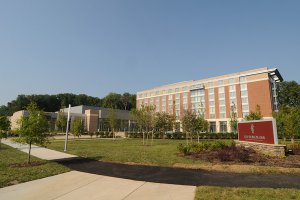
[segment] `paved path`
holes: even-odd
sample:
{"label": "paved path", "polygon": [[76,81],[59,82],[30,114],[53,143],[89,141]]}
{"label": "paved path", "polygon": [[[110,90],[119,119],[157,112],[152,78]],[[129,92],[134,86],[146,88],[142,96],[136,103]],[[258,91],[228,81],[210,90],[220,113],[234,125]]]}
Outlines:
{"label": "paved path", "polygon": [[[194,198],[196,186],[192,186],[168,184],[156,183],[126,179],[100,175],[94,173],[90,173],[77,171],[72,171],[70,172],[29,182],[3,188],[0,189],[0,200],[22,200],[26,199],[31,200],[35,199],[42,200],[66,200],[83,199],[112,200],[164,200],[193,200]],[[68,161],[81,159],[75,156],[55,151],[40,147],[34,146],[33,147],[32,155],[43,159],[52,160]],[[13,143],[9,140],[4,140],[3,143],[21,150],[27,153],[28,151],[28,146]]]}

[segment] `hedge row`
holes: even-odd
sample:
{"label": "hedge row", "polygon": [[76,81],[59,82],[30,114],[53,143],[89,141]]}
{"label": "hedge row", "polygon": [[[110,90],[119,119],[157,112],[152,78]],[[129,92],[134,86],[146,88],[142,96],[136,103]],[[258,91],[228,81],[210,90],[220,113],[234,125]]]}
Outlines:
{"label": "hedge row", "polygon": [[[193,139],[202,139],[237,139],[237,134],[231,133],[200,133],[198,134],[192,134]],[[160,132],[155,132],[154,131],[153,136],[155,139],[186,139],[186,134],[181,132],[173,132],[175,133],[169,132],[164,133]],[[143,138],[143,134],[142,132],[126,132],[125,135],[129,138]],[[148,137],[152,137],[152,133],[150,132],[148,132]],[[145,136],[147,136],[147,133],[145,133],[144,132]]]}

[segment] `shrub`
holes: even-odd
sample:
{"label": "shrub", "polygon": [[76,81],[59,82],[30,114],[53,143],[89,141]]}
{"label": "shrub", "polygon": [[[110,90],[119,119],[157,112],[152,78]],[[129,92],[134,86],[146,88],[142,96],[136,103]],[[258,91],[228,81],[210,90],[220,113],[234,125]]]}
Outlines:
{"label": "shrub", "polygon": [[95,133],[97,139],[100,135],[100,132],[98,130],[96,133],[95,131]]}
{"label": "shrub", "polygon": [[178,148],[179,152],[185,155],[189,155],[191,150],[191,149],[190,145],[183,145],[181,142],[178,146]]}

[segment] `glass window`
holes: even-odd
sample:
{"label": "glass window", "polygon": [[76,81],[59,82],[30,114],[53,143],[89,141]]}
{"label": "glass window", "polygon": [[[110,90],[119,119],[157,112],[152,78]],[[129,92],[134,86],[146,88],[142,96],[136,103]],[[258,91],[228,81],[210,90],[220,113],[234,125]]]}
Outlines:
{"label": "glass window", "polygon": [[214,119],[215,118],[215,114],[210,114],[210,119]]}
{"label": "glass window", "polygon": [[225,121],[221,121],[220,124],[220,132],[224,132],[222,133],[227,132],[227,122]]}
{"label": "glass window", "polygon": [[175,88],[175,92],[179,92],[179,88]]}
{"label": "glass window", "polygon": [[209,108],[210,114],[214,114],[215,112],[215,108],[213,107],[211,107]]}
{"label": "glass window", "polygon": [[211,101],[210,100],[209,105],[213,107],[214,105],[215,107],[215,102],[213,101]]}
{"label": "glass window", "polygon": [[220,87],[219,89],[219,93],[224,93],[224,87]]}
{"label": "glass window", "polygon": [[247,90],[247,84],[241,84],[241,91]]}
{"label": "glass window", "polygon": [[229,87],[229,91],[235,91],[235,85],[230,85]]}
{"label": "glass window", "polygon": [[249,110],[249,106],[247,105],[242,105],[242,110],[247,112]]}
{"label": "glass window", "polygon": [[156,91],[155,94],[158,95],[159,95],[159,91]]}
{"label": "glass window", "polygon": [[219,100],[219,105],[225,105],[225,100]]}
{"label": "glass window", "polygon": [[236,98],[236,92],[230,92],[230,98]]}
{"label": "glass window", "polygon": [[222,94],[219,94],[219,99],[221,99],[225,98],[225,94],[224,93],[220,93]]}
{"label": "glass window", "polygon": [[169,88],[168,93],[172,93],[172,89],[170,89]]}
{"label": "glass window", "polygon": [[214,100],[214,94],[210,94],[209,96],[209,100]]}
{"label": "glass window", "polygon": [[235,78],[230,78],[229,80],[229,84],[234,84],[235,82]]}
{"label": "glass window", "polygon": [[248,98],[246,97],[242,97],[242,104],[248,104]]}
{"label": "glass window", "polygon": [[219,86],[224,85],[224,80],[219,80],[218,83]]}
{"label": "glass window", "polygon": [[185,91],[189,88],[186,86],[182,88],[182,91]]}
{"label": "glass window", "polygon": [[247,96],[247,91],[241,91],[241,96],[243,97]]}
{"label": "glass window", "polygon": [[[215,133],[216,131],[216,122],[209,122],[209,126],[210,132]],[[213,118],[214,118],[214,117],[213,116]]]}
{"label": "glass window", "polygon": [[241,84],[242,83],[246,82],[246,77],[245,76],[241,76],[240,79]]}
{"label": "glass window", "polygon": [[209,94],[214,94],[214,89],[212,88],[210,89],[209,90]]}
{"label": "glass window", "polygon": [[220,113],[219,115],[221,115],[218,117],[222,119],[226,118],[226,114],[224,113]]}
{"label": "glass window", "polygon": [[208,87],[213,87],[214,86],[213,82],[208,82]]}

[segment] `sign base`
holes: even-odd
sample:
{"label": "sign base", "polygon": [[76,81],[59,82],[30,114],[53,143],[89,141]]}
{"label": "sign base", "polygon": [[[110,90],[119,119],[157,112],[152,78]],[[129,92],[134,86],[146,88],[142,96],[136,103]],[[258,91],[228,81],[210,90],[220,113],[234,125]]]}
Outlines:
{"label": "sign base", "polygon": [[236,145],[239,146],[243,146],[246,148],[251,148],[255,150],[257,152],[268,156],[275,157],[284,158],[285,156],[286,149],[286,145],[280,145],[268,144],[252,142],[245,141],[241,141],[235,140]]}

